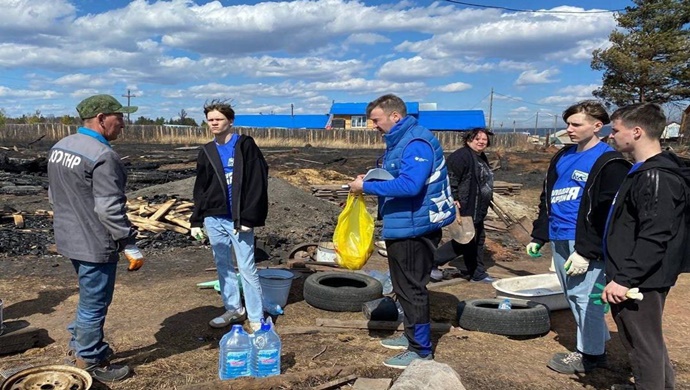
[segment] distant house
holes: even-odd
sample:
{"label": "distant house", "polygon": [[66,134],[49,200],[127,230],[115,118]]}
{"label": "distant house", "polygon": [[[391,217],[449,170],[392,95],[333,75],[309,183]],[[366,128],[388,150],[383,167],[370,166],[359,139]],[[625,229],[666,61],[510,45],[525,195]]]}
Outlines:
{"label": "distant house", "polygon": [[[407,114],[416,117],[421,125],[431,130],[448,131],[457,131],[466,130],[478,127],[485,127],[485,122],[483,110],[457,110],[451,111],[429,110],[421,110],[419,102],[406,102]],[[366,118],[366,109],[367,103],[335,103],[331,106],[330,115],[330,128],[335,129],[373,129],[373,124]]]}
{"label": "distant house", "polygon": [[[234,127],[273,128],[302,129],[335,129],[358,130],[373,129],[373,124],[366,118],[366,107],[368,103],[333,103],[328,114],[286,115],[245,115],[237,114],[234,121]],[[407,114],[416,117],[421,125],[431,130],[446,131],[457,131],[466,130],[478,127],[486,127],[483,110],[458,110],[454,111],[424,110],[420,109],[420,103],[414,102],[406,103]],[[435,107],[435,104],[424,104],[423,107]]]}
{"label": "distant house", "polygon": [[663,133],[662,131],[661,139],[664,140],[673,140],[678,138],[680,133],[680,124],[673,122],[672,122],[665,127]]}

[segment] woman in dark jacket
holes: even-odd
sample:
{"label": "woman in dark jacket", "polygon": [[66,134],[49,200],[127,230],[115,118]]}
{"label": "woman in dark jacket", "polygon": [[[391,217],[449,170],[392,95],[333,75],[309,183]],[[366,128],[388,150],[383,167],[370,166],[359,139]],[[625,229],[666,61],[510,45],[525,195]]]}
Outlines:
{"label": "woman in dark jacket", "polygon": [[[463,245],[451,240],[438,248],[435,254],[435,266],[444,265],[462,254],[467,270],[467,274],[471,282],[491,283],[495,280],[486,271],[483,259],[484,255],[485,233],[483,222],[487,214],[493,195],[493,186],[494,178],[484,151],[491,144],[490,133],[487,129],[479,128],[467,132],[464,138],[465,147],[458,149],[449,156],[447,161],[451,193],[455,200],[455,204],[461,216],[471,216],[474,225],[475,237],[468,243]],[[431,273],[431,279],[437,281],[442,278],[442,272],[436,268]]]}

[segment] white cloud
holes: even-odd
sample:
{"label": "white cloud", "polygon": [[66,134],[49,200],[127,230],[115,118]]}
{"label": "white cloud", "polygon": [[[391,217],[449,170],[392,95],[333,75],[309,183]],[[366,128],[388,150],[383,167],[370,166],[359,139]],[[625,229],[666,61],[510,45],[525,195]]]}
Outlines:
{"label": "white cloud", "polygon": [[597,84],[589,84],[587,85],[571,85],[561,88],[556,91],[557,95],[553,95],[539,100],[539,103],[546,104],[561,104],[565,105],[572,104],[582,100],[595,99],[591,92],[601,86]]}
{"label": "white cloud", "polygon": [[387,43],[391,41],[391,40],[383,35],[379,34],[371,33],[354,33],[345,39],[345,44],[350,44],[373,45],[379,43]]}
{"label": "white cloud", "polygon": [[419,56],[409,58],[401,58],[386,62],[382,65],[377,73],[378,77],[389,80],[405,80],[424,79],[448,76],[459,72],[466,73],[472,73],[494,69],[496,65],[488,63],[481,64],[473,63],[468,63],[458,59],[430,59]]}
{"label": "white cloud", "polygon": [[20,98],[43,99],[49,99],[57,97],[59,94],[58,92],[49,90],[36,90],[14,89],[8,88],[0,85],[0,97],[7,98]]}
{"label": "white cloud", "polygon": [[515,85],[520,86],[535,84],[542,84],[553,83],[559,80],[557,80],[552,78],[561,72],[556,69],[546,69],[546,70],[539,72],[536,70],[528,70],[521,73],[515,82]]}
{"label": "white cloud", "polygon": [[443,92],[459,92],[467,90],[472,88],[472,85],[462,82],[457,82],[453,83],[438,87],[437,90]]}

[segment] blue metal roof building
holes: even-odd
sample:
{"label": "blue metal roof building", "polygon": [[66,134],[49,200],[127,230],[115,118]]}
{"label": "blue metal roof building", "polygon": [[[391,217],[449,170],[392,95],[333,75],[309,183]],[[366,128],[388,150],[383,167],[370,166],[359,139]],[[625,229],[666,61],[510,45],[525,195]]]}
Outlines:
{"label": "blue metal roof building", "polygon": [[[333,103],[331,107],[330,114],[335,115],[366,115],[366,108],[369,103]],[[406,103],[407,114],[416,116],[419,112],[419,103],[415,102]]]}
{"label": "blue metal roof building", "polygon": [[[365,118],[367,103],[333,103],[328,114],[306,115],[236,115],[234,123],[235,127],[278,128],[301,129],[325,129],[328,124],[330,118],[344,118],[347,123],[346,128],[371,129],[371,123]],[[431,130],[446,131],[460,131],[480,127],[485,127],[485,118],[482,110],[457,110],[447,111],[429,110],[419,111],[419,102],[407,102],[406,106],[409,115],[416,117],[421,125]],[[353,122],[355,117],[359,117],[356,127]]]}
{"label": "blue metal roof building", "polygon": [[485,127],[485,120],[483,110],[459,110],[457,111],[420,111],[418,117],[419,124],[431,130],[439,130],[454,131],[467,130],[480,127]]}

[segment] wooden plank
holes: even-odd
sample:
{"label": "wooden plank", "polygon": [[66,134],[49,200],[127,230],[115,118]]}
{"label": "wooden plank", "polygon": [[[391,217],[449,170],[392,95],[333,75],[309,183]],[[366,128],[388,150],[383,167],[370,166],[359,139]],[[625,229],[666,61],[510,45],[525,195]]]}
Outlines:
{"label": "wooden plank", "polygon": [[154,221],[157,221],[164,216],[177,201],[176,199],[171,199],[166,202],[160,206],[156,212],[151,216],[147,219]]}
{"label": "wooden plank", "polygon": [[359,375],[353,374],[347,376],[333,380],[317,386],[310,388],[313,390],[328,390],[339,389],[343,385],[357,379]]}
{"label": "wooden plank", "polygon": [[178,211],[187,209],[195,207],[193,202],[181,202],[180,204],[175,206],[174,209],[174,210]]}
{"label": "wooden plank", "polygon": [[170,222],[172,222],[187,229],[191,229],[191,225],[188,218],[186,219],[181,218],[177,215],[167,215],[163,218]]}
{"label": "wooden plank", "polygon": [[127,213],[128,217],[131,222],[138,226],[151,226],[165,229],[177,232],[183,234],[188,234],[189,230],[180,226],[175,225],[161,222],[159,221],[155,221],[140,217],[131,213]]}
{"label": "wooden plank", "polygon": [[13,217],[15,227],[20,229],[24,228],[25,224],[23,216],[20,214],[14,214]]}

